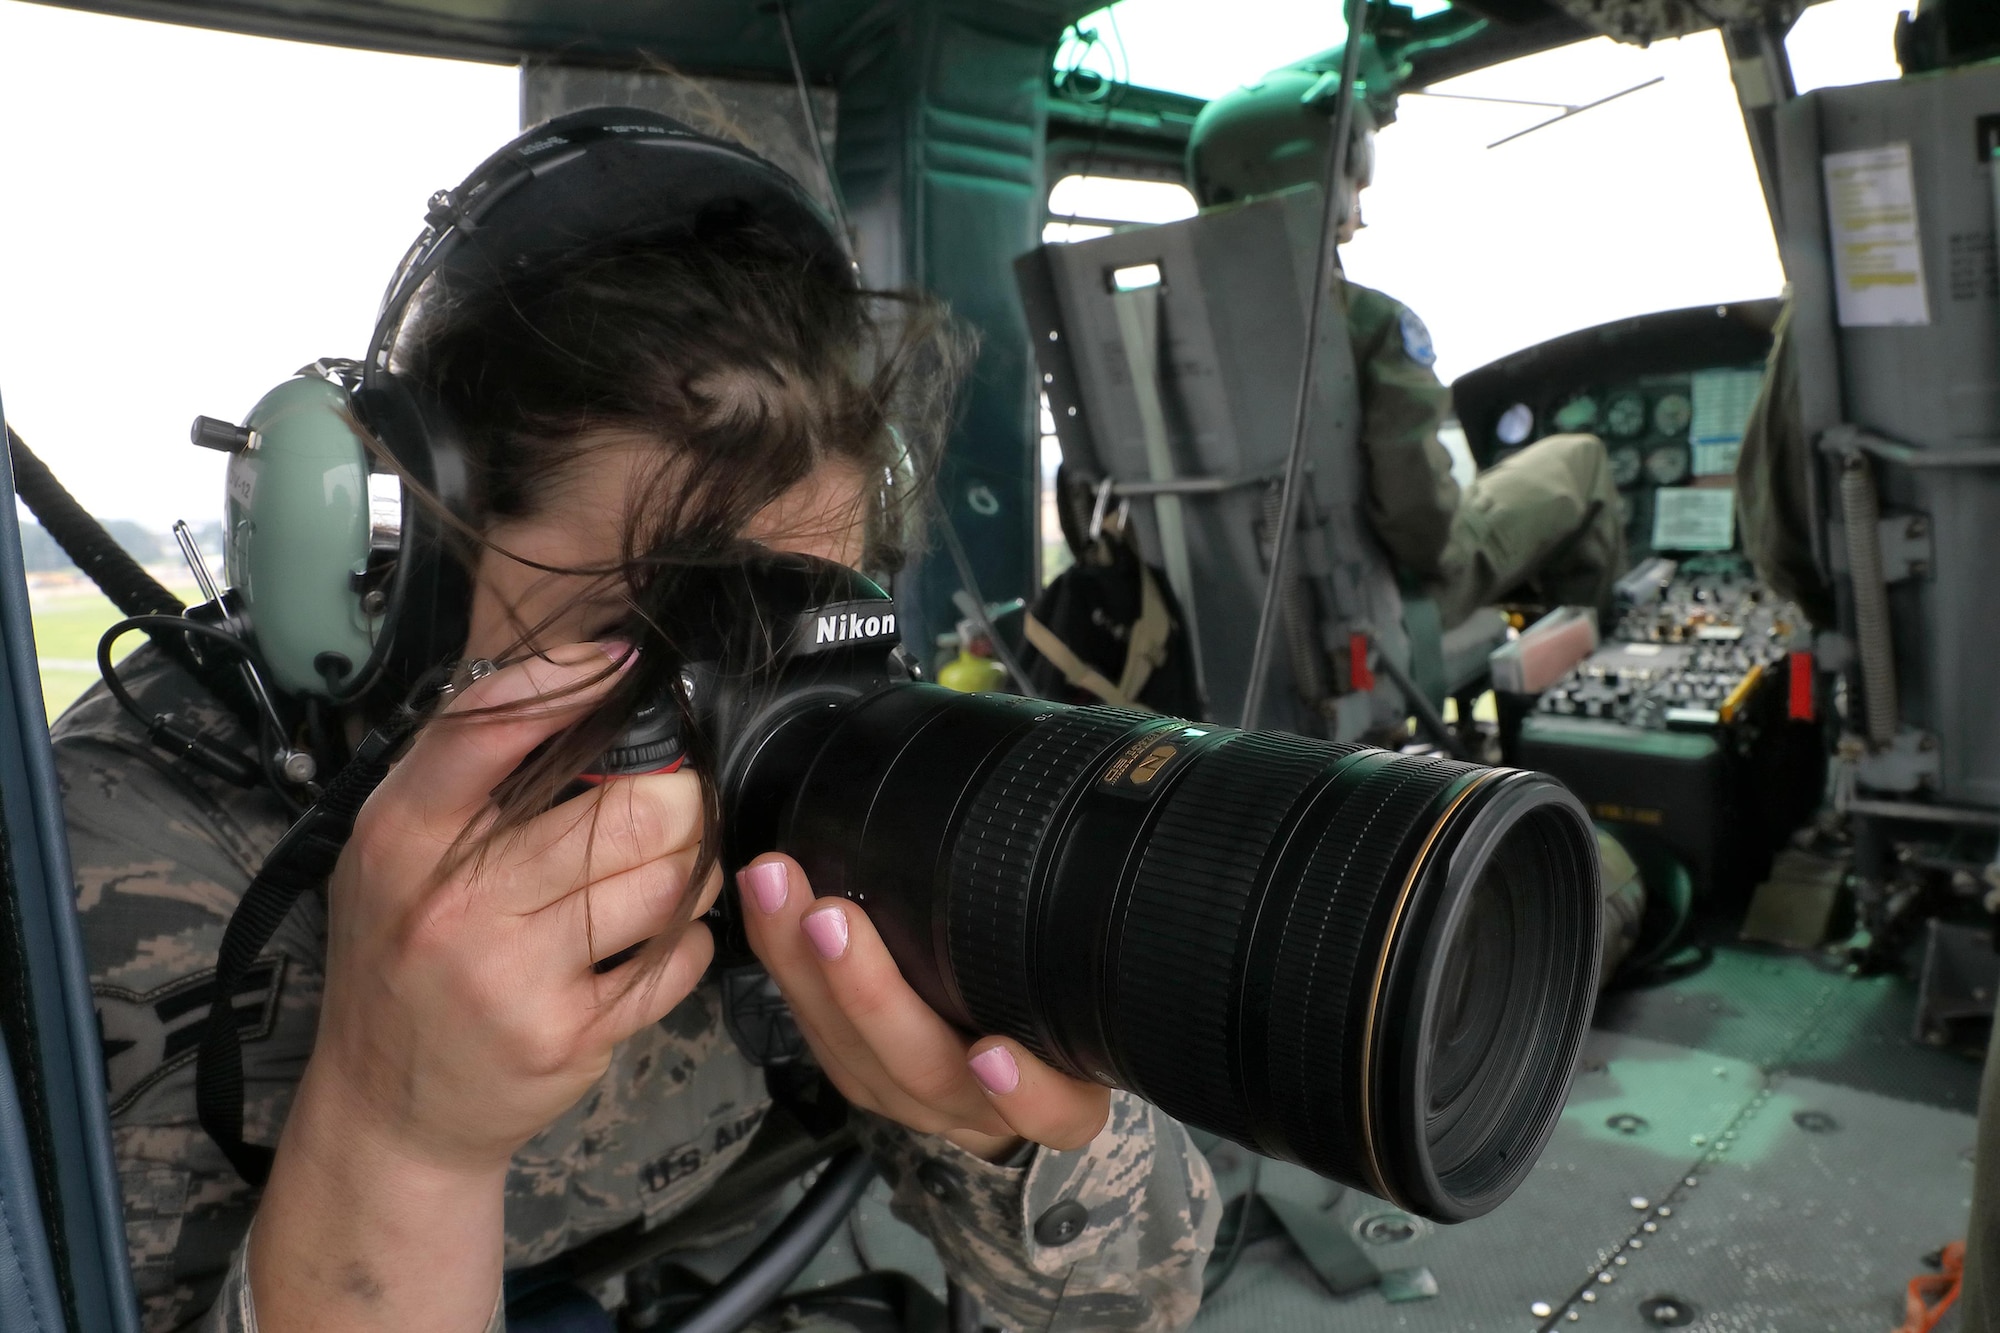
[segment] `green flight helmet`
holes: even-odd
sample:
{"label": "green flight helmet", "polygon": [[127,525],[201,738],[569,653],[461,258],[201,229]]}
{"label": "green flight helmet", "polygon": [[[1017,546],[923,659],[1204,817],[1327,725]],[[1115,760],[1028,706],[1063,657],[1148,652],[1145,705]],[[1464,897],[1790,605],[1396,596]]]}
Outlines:
{"label": "green flight helmet", "polygon": [[[1321,184],[1343,53],[1339,47],[1269,74],[1207,103],[1192,129],[1186,159],[1188,184],[1203,208],[1226,204],[1310,183]],[[1346,177],[1351,191],[1367,186],[1373,173],[1373,132],[1395,119],[1396,92],[1408,67],[1387,65],[1373,40],[1364,40]]]}

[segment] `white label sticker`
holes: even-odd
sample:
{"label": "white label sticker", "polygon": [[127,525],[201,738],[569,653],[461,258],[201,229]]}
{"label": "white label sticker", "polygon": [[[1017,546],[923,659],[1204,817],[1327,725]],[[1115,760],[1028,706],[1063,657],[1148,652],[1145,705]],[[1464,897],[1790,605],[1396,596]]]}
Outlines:
{"label": "white label sticker", "polygon": [[1917,221],[1910,146],[1897,142],[1880,148],[1824,155],[1823,167],[1839,323],[1844,326],[1928,325],[1929,318]]}
{"label": "white label sticker", "polygon": [[228,499],[245,511],[252,507],[256,483],[256,470],[254,466],[233,460],[227,469],[226,486]]}
{"label": "white label sticker", "polygon": [[1717,551],[1729,549],[1733,545],[1734,493],[1732,488],[1663,488],[1656,492],[1652,546],[1659,551]]}
{"label": "white label sticker", "polygon": [[1697,476],[1733,474],[1744,432],[1762,384],[1762,369],[1720,369],[1695,372],[1691,378],[1692,417],[1689,429],[1692,449],[1692,472]]}

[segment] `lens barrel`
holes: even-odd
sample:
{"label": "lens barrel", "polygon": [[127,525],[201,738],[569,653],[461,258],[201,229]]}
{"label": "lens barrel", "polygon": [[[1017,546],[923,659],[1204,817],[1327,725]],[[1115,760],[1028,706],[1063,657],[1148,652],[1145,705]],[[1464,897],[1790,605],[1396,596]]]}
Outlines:
{"label": "lens barrel", "polygon": [[856,700],[804,701],[732,759],[723,781],[732,858],[776,847],[797,857],[820,895],[844,895],[865,907],[912,986],[940,1013],[971,1032],[1010,1035],[1060,1070],[1137,1092],[1177,1118],[1445,1222],[1477,1217],[1503,1200],[1531,1168],[1556,1121],[1595,993],[1601,912],[1594,836],[1586,814],[1562,785],[1543,775],[1269,733],[1248,733],[1125,710],[897,685]]}

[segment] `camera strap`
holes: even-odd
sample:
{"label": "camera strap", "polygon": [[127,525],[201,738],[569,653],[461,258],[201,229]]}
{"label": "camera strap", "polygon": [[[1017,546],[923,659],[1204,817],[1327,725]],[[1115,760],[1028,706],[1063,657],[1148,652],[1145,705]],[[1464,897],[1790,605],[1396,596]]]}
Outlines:
{"label": "camera strap", "polygon": [[274,1149],[244,1141],[245,1092],[240,1023],[233,1001],[240,984],[300,898],[326,881],[348,839],[362,805],[388,773],[392,758],[413,727],[407,716],[371,732],[316,802],[282,836],[250,883],[226,925],[217,960],[213,994],[196,1065],[196,1101],[199,1123],[247,1184],[261,1188],[270,1174]]}

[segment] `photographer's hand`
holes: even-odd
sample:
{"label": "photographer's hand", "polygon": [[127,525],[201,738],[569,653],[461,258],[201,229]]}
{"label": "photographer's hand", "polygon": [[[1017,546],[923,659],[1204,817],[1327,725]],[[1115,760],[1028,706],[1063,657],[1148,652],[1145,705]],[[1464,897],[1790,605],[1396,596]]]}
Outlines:
{"label": "photographer's hand", "polygon": [[749,941],[787,998],[823,1069],[850,1102],[921,1132],[936,1133],[991,1161],[1008,1157],[1023,1138],[1061,1150],[1082,1147],[1097,1136],[1109,1113],[1108,1089],[1061,1075],[1009,1038],[986,1038],[969,1044],[908,985],[862,908],[841,898],[815,899],[801,867],[787,856],[774,854],[759,858],[738,874]]}
{"label": "photographer's hand", "polygon": [[[616,1043],[663,1016],[695,987],[713,952],[706,927],[693,923],[719,889],[719,875],[690,884],[703,824],[698,786],[688,774],[623,779],[566,802],[470,857],[454,855],[492,823],[493,791],[536,745],[603,699],[626,646],[579,644],[507,667],[470,686],[428,727],[368,802],[330,880],[326,983],[317,1036],[251,1236],[250,1275],[260,1326],[268,1333],[310,1329],[482,1329],[493,1310],[501,1278],[504,1184],[511,1154],[581,1097],[607,1068]],[[600,975],[592,963],[645,941],[625,965]]]}

